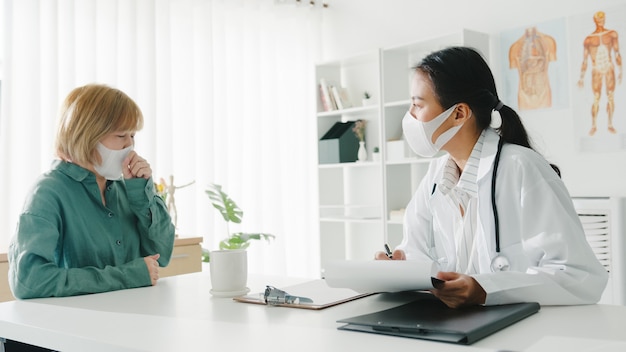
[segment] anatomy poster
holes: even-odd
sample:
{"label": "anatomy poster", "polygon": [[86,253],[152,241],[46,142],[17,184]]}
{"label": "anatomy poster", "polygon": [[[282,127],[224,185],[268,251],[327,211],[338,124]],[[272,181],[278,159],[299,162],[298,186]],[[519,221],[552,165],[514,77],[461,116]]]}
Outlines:
{"label": "anatomy poster", "polygon": [[570,47],[572,87],[572,107],[576,137],[576,144],[581,151],[596,152],[604,152],[617,151],[626,149],[626,89],[622,80],[622,60],[620,48],[624,43],[623,39],[626,35],[626,6],[609,9],[598,9],[592,12],[570,18]]}
{"label": "anatomy poster", "polygon": [[566,20],[564,18],[543,23],[534,24],[502,32],[500,38],[503,85],[503,102],[520,112],[556,108],[564,108],[569,107],[569,87]]}

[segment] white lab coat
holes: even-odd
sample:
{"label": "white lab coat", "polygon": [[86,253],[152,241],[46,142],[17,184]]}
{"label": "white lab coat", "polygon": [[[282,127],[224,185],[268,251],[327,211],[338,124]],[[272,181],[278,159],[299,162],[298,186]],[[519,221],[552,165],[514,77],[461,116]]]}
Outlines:
{"label": "white lab coat", "polygon": [[[491,202],[491,185],[493,165],[499,136],[490,128],[486,133],[478,170],[478,223],[475,235],[479,273],[472,275],[487,293],[486,305],[533,301],[545,305],[595,304],[600,298],[608,280],[608,274],[596,258],[585,237],[583,229],[565,185],[545,159],[533,150],[516,145],[504,144],[497,173],[496,192],[496,202],[499,216],[501,253],[508,258],[511,268],[505,272],[492,272],[490,268],[492,259],[496,256],[494,220]],[[405,250],[408,259],[431,259],[440,263],[441,270],[454,271],[456,260],[454,236],[455,216],[460,217],[460,211],[450,211],[450,196],[445,196],[437,189],[432,193],[435,183],[440,180],[449,155],[445,155],[432,163],[406,210],[403,243],[397,248]]]}

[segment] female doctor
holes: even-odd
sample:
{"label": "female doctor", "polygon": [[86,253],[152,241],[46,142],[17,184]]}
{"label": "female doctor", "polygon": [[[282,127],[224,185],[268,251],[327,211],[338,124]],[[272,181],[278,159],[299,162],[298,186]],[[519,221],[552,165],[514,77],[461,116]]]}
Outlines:
{"label": "female doctor", "polygon": [[[419,155],[431,157],[441,150],[448,152],[433,162],[406,209],[404,239],[389,257],[395,260],[428,259],[439,263],[437,277],[444,282],[437,285],[431,292],[450,307],[481,304],[491,305],[533,301],[545,305],[593,304],[599,300],[609,277],[590,248],[568,192],[558,173],[543,157],[531,148],[527,134],[518,114],[499,100],[490,68],[477,51],[465,47],[452,47],[430,54],[416,66],[411,86],[411,106],[402,123],[405,137],[411,148]],[[496,129],[490,127],[493,110],[499,112],[502,124]],[[383,260],[390,258],[379,251],[375,258]]]}

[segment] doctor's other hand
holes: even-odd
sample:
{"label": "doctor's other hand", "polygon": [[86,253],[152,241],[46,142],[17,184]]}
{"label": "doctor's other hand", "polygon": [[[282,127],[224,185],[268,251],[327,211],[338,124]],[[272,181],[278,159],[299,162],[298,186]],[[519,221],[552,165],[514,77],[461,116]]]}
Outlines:
{"label": "doctor's other hand", "polygon": [[159,278],[159,265],[157,261],[159,259],[160,255],[161,254],[154,254],[156,255],[147,256],[143,258],[148,270],[150,277],[152,286],[156,285],[157,281]]}
{"label": "doctor's other hand", "polygon": [[471,276],[454,272],[437,272],[437,278],[445,282],[436,284],[434,289],[431,290],[432,293],[450,308],[458,308],[463,306],[478,305],[484,304],[486,300],[486,293],[480,284]]}
{"label": "doctor's other hand", "polygon": [[406,260],[406,255],[404,251],[399,249],[395,249],[392,254],[392,258],[389,258],[385,252],[381,251],[376,252],[375,255],[375,260]]}

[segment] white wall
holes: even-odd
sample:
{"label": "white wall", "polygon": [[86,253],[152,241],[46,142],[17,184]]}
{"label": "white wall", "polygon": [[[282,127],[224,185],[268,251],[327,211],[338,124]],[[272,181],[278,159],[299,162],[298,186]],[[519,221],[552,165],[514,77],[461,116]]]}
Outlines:
{"label": "white wall", "polygon": [[[560,18],[608,9],[626,4],[626,0],[604,0],[600,2],[589,0],[449,0],[442,1],[403,0],[333,0],[324,16],[323,51],[324,61],[336,59],[381,48],[406,44],[459,31],[465,28],[491,34],[493,47],[497,49],[498,32]],[[570,98],[570,107],[563,109],[555,109],[520,114],[538,150],[549,160],[559,165],[563,173],[563,179],[573,196],[626,196],[626,184],[623,180],[626,173],[626,151],[596,153],[578,152],[574,136],[573,111]],[[626,54],[626,33],[620,33],[621,55]],[[494,59],[492,54],[491,63],[497,81],[500,62]],[[617,89],[626,90],[626,79]],[[593,23],[590,17],[589,32],[594,31]],[[580,66],[580,62],[570,62],[570,65]],[[615,119],[626,119],[616,114]],[[615,104],[626,104],[618,100]],[[580,47],[582,53],[582,43],[577,43]],[[601,103],[601,113],[605,109]]]}

